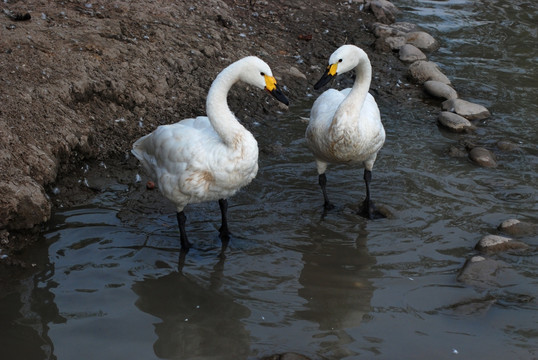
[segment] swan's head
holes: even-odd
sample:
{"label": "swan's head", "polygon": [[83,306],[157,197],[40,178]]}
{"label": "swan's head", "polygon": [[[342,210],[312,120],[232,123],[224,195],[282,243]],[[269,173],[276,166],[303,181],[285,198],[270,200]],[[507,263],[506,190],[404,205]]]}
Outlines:
{"label": "swan's head", "polygon": [[362,59],[368,60],[366,53],[361,49],[353,45],[343,45],[332,54],[329,59],[329,64],[321,78],[314,86],[316,90],[327,84],[332,79],[338,75],[354,69]]}
{"label": "swan's head", "polygon": [[279,88],[270,68],[264,61],[254,56],[250,56],[238,61],[241,67],[240,80],[254,86],[267,91],[279,101],[289,106],[289,101]]}

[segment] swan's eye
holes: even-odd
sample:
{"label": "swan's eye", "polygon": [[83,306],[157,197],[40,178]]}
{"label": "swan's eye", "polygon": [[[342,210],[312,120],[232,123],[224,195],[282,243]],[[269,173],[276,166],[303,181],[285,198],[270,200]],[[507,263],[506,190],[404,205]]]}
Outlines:
{"label": "swan's eye", "polygon": [[260,72],[260,75],[265,76],[265,73],[264,72]]}
{"label": "swan's eye", "polygon": [[339,59],[338,61],[340,64],[343,60],[344,59]]}

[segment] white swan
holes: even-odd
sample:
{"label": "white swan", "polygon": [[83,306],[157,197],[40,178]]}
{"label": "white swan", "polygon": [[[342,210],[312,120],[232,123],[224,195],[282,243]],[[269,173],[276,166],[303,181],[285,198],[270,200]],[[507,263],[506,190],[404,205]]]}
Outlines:
{"label": "white swan", "polygon": [[206,102],[207,117],[203,116],[183,120],[175,124],[159,126],[155,131],[141,138],[134,143],[132,152],[156,182],[162,194],[176,205],[181,246],[182,250],[188,251],[191,245],[186,235],[185,226],[186,218],[183,210],[187,204],[218,200],[222,217],[222,225],[219,231],[224,246],[229,238],[227,219],[227,198],[233,195],[241,188],[250,183],[257,173],[258,167],[258,146],[254,136],[240,124],[229,108],[227,102],[227,95],[231,87],[238,81],[242,81],[269,92],[278,100],[288,105],[288,101],[279,88],[269,66],[259,58],[251,56],[237,61],[226,68],[216,77],[209,90]]}
{"label": "white swan", "polygon": [[371,172],[378,153],[385,141],[385,131],[381,122],[379,109],[372,95],[368,93],[371,81],[372,67],[367,55],[363,50],[353,45],[343,45],[331,55],[327,69],[314,88],[318,89],[326,84],[337,75],[355,69],[356,77],[353,87],[340,91],[333,89],[329,89],[319,96],[312,106],[309,123],[306,132],[306,143],[313,153],[317,164],[318,178],[324,197],[324,207],[328,210],[334,207],[328,199],[326,191],[326,178],[325,173],[328,163],[364,163],[364,179],[366,186],[366,196],[360,214],[371,219],[381,215],[376,212],[375,207],[370,198],[370,190]]}

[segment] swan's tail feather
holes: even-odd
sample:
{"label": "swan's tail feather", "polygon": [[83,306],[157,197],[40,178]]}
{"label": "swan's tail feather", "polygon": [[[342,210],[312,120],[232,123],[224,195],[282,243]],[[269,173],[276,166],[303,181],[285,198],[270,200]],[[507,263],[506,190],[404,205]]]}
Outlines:
{"label": "swan's tail feather", "polygon": [[150,139],[148,138],[153,134],[151,133],[144,136],[139,139],[134,143],[131,151],[134,156],[140,161],[145,169],[150,173],[152,172],[152,168],[151,163],[153,157],[148,153],[147,148],[147,143]]}

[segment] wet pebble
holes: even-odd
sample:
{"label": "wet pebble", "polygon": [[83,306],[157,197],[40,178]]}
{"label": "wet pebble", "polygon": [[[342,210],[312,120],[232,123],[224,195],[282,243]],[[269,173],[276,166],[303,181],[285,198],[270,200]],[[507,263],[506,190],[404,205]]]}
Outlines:
{"label": "wet pebble", "polygon": [[511,238],[502,236],[494,235],[486,235],[476,244],[475,249],[480,251],[489,253],[496,252],[501,252],[509,250],[527,249],[528,245],[524,243],[519,241],[515,241]]}
{"label": "wet pebble", "polygon": [[503,222],[499,225],[498,230],[510,235],[517,236],[538,235],[538,225],[533,223],[525,222],[515,219],[510,219]]}
{"label": "wet pebble", "polygon": [[501,140],[496,143],[497,147],[501,150],[506,151],[513,151],[518,150],[520,149],[518,144],[516,144],[510,141]]}
{"label": "wet pebble", "polygon": [[447,111],[454,112],[470,120],[481,120],[490,117],[491,115],[488,109],[484,106],[460,99],[449,99],[442,103],[442,109]]}
{"label": "wet pebble", "polygon": [[431,80],[424,82],[424,88],[427,93],[432,96],[439,98],[443,98],[448,100],[458,98],[457,92],[450,86],[442,82]]}
{"label": "wet pebble", "polygon": [[454,113],[444,111],[439,114],[438,121],[441,125],[453,131],[458,132],[462,132],[468,130],[475,128],[474,127],[471,122],[466,119],[465,118]]}
{"label": "wet pebble", "polygon": [[411,32],[406,34],[405,38],[407,43],[415,46],[421,50],[426,51],[433,51],[439,48],[439,43],[429,34],[425,32],[421,31]]}
{"label": "wet pebble", "polygon": [[469,154],[469,158],[474,162],[479,165],[485,167],[496,167],[497,163],[494,154],[490,151],[484,148],[480,147],[475,147],[470,150]]}
{"label": "wet pebble", "polygon": [[416,61],[409,66],[409,74],[411,78],[414,81],[421,84],[429,80],[433,80],[438,81],[445,84],[450,85],[451,83],[447,76],[442,73],[442,72],[436,63],[429,61]]}
{"label": "wet pebble", "polygon": [[420,49],[413,45],[409,44],[405,44],[399,48],[399,57],[401,61],[408,62],[414,62],[420,60],[426,60],[427,58],[426,56]]}
{"label": "wet pebble", "polygon": [[462,283],[484,289],[492,286],[497,287],[501,287],[507,285],[512,285],[519,275],[504,262],[480,256],[474,256],[465,262],[457,277],[457,281],[462,282]]}
{"label": "wet pebble", "polygon": [[448,154],[448,155],[452,157],[459,158],[466,157],[468,154],[465,150],[453,145],[449,147]]}

